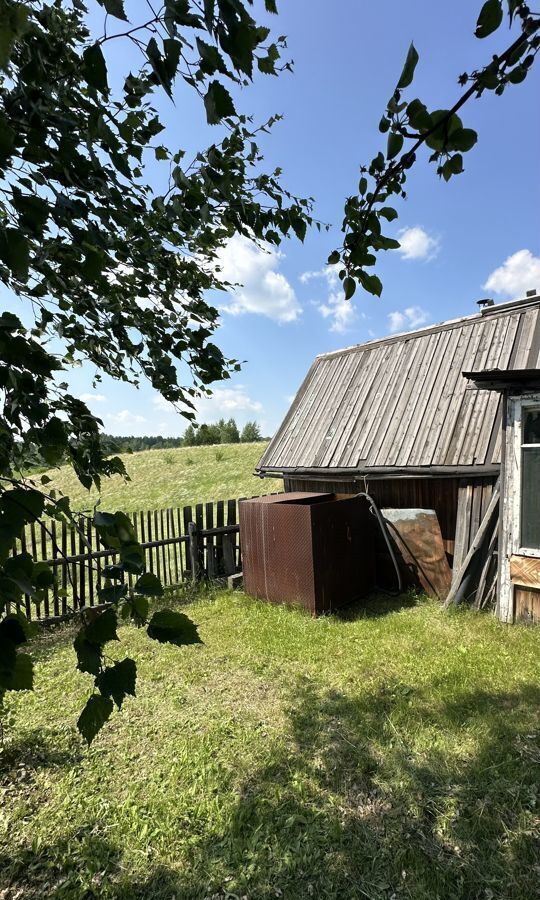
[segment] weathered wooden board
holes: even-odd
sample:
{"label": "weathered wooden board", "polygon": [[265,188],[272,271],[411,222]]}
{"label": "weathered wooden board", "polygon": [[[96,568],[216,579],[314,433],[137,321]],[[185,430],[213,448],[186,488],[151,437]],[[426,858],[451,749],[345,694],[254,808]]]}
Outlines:
{"label": "weathered wooden board", "polygon": [[510,557],[510,576],[511,580],[514,584],[533,588],[540,589],[540,558],[536,558],[514,555]]}
{"label": "weathered wooden board", "polygon": [[514,590],[515,600],[515,621],[527,622],[533,624],[540,624],[540,591],[533,589],[527,589],[516,586]]}

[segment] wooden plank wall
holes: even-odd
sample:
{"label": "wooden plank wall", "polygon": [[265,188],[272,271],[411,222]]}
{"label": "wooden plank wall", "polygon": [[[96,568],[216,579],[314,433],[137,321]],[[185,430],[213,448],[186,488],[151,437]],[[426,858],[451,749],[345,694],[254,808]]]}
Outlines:
{"label": "wooden plank wall", "polygon": [[540,624],[540,590],[515,585],[514,589],[515,611],[515,622],[523,622],[531,624]]}
{"label": "wooden plank wall", "polygon": [[[397,508],[415,508],[434,509],[438,517],[445,549],[452,567],[458,558],[462,560],[466,554],[489,502],[496,477],[467,479],[451,478],[404,478],[367,480],[367,489],[380,507]],[[362,480],[333,480],[324,481],[285,479],[285,490],[326,491],[338,494],[351,494],[364,490]],[[458,516],[458,497],[462,503],[466,494],[468,500],[467,515],[463,520],[461,531],[457,528]]]}

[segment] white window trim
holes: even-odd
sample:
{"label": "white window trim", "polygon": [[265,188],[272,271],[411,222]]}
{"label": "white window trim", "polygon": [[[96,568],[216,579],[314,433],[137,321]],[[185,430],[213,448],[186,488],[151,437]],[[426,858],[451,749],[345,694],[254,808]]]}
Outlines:
{"label": "white window trim", "polygon": [[[540,558],[540,548],[529,548],[521,545],[521,512],[522,490],[522,450],[524,446],[522,439],[523,410],[540,407],[540,393],[535,393],[509,398],[509,423],[513,430],[513,459],[506,461],[513,468],[509,475],[509,483],[512,488],[513,504],[512,512],[513,520],[511,550],[516,555]],[[527,446],[539,446],[537,445],[524,445]]]}

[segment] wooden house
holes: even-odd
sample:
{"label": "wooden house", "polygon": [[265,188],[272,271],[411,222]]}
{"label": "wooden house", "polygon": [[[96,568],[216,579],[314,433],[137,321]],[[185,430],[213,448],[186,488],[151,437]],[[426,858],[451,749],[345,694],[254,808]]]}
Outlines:
{"label": "wooden house", "polygon": [[[285,418],[256,468],[260,477],[283,477],[286,491],[330,491],[345,495],[367,489],[381,507],[434,509],[437,513],[446,553],[455,576],[463,570],[494,508],[493,495],[506,457],[502,486],[501,544],[498,612],[507,621],[527,613],[533,618],[540,617],[540,557],[540,382],[534,375],[540,368],[540,297],[533,291],[522,301],[486,306],[473,315],[321,355],[314,361]],[[520,567],[513,557],[532,559],[523,591],[514,588]]]}

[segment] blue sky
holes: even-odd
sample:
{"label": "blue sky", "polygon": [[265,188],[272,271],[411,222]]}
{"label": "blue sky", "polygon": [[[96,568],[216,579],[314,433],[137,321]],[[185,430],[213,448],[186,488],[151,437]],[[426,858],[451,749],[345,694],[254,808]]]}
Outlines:
{"label": "blue sky", "polygon": [[[402,250],[382,254],[376,270],[385,284],[381,300],[358,291],[352,303],[345,306],[331,273],[323,271],[328,253],[338,244],[344,197],[357,189],[359,164],[369,161],[385,143],[377,128],[380,117],[399,75],[411,39],[421,56],[410,98],[418,95],[430,109],[451,106],[459,94],[457,75],[482,64],[511,41],[506,27],[482,42],[472,36],[481,1],[460,0],[444,5],[423,0],[387,0],[386,4],[343,0],[296,0],[282,3],[279,17],[270,20],[277,33],[286,33],[295,71],[277,78],[261,77],[239,98],[239,105],[260,120],[278,111],[285,116],[264,144],[267,168],[282,166],[285,184],[297,194],[315,196],[317,217],[333,225],[330,233],[309,233],[304,244],[286,240],[278,253],[265,254],[236,239],[222,258],[228,275],[246,285],[236,296],[218,298],[225,308],[216,340],[226,355],[246,361],[239,377],[215,387],[214,398],[200,409],[201,421],[234,415],[240,423],[256,417],[268,435],[277,427],[315,354],[476,311],[475,301],[486,295],[501,301],[523,295],[526,288],[540,288],[539,178],[540,130],[537,101],[540,84],[540,64],[524,84],[509,88],[501,98],[488,94],[464,107],[464,124],[479,131],[479,143],[465,158],[465,173],[445,184],[422,156],[409,178],[409,198],[398,206],[400,216],[388,231],[396,235],[404,228]],[[70,377],[72,387],[104,421],[106,430],[118,434],[182,434],[186,422],[158,399],[149,385],[137,390],[108,380],[93,390],[91,372],[85,366]],[[168,125],[164,141],[172,148],[204,146],[219,135],[204,125],[202,113],[189,93],[180,91],[175,108],[160,99],[160,110]]]}

